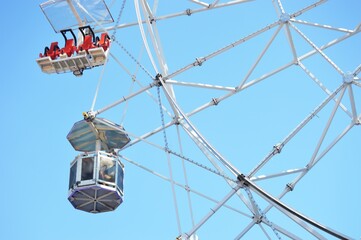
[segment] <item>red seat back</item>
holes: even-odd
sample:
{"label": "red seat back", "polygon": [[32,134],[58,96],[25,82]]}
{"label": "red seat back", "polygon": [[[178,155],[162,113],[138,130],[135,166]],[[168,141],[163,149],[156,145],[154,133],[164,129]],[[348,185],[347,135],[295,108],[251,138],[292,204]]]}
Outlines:
{"label": "red seat back", "polygon": [[104,51],[105,51],[109,48],[110,44],[110,40],[108,39],[110,39],[107,33],[102,33],[101,36],[100,40],[97,43],[97,44],[99,47],[103,47]]}
{"label": "red seat back", "polygon": [[61,54],[67,54],[68,57],[72,56],[75,50],[76,50],[76,46],[74,46],[74,39],[69,39],[67,40],[66,41],[65,47],[60,50]]}
{"label": "red seat back", "polygon": [[84,38],[84,39],[83,43],[79,46],[78,50],[80,51],[84,50],[86,51],[90,49],[95,47],[94,42],[93,44],[92,36],[88,35],[87,34]]}

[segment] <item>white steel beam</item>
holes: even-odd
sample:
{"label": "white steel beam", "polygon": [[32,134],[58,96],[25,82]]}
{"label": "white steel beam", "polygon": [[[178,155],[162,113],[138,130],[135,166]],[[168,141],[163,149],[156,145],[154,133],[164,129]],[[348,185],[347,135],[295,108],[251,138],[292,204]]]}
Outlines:
{"label": "white steel beam", "polygon": [[279,173],[272,174],[266,175],[262,175],[255,177],[251,177],[250,180],[254,181],[254,182],[268,179],[278,177],[289,175],[305,171],[307,169],[305,168],[302,168],[298,169],[291,169],[283,171]]}
{"label": "white steel beam", "polygon": [[229,192],[215,207],[211,209],[211,210],[197,225],[192,228],[189,232],[185,233],[186,238],[188,238],[194,234],[204,223],[208,221],[208,219],[214,215],[234,194],[241,188],[241,185],[239,184]]}
{"label": "white steel beam", "polygon": [[290,31],[289,25],[287,22],[285,25],[286,34],[291,50],[295,63],[298,62],[298,59],[296,50],[292,36],[291,32]]}
{"label": "white steel beam", "polygon": [[340,73],[340,75],[344,75],[343,71],[325,54],[322,50],[318,47],[302,32],[293,24],[290,21],[289,24],[301,37],[305,39],[305,41],[309,43],[326,61],[330,63],[330,65],[336,69],[336,71]]}
{"label": "white steel beam", "polygon": [[[302,62],[298,62],[298,64],[301,68],[301,69],[305,71],[305,72],[320,88],[328,95],[332,94],[331,93],[331,91],[326,88],[320,80],[316,78],[314,74],[307,69]],[[340,102],[340,106],[345,113],[351,118],[352,118],[352,113],[348,111],[348,109],[341,103]],[[337,100],[337,98],[334,98],[335,103]]]}
{"label": "white steel beam", "polygon": [[361,64],[357,67],[356,68],[353,73],[354,76],[356,77],[361,71]]}
{"label": "white steel beam", "polygon": [[273,147],[272,151],[257,165],[256,166],[248,175],[248,177],[251,177],[255,175],[255,173],[259,171],[275,154],[279,153],[279,152],[283,147],[285,145],[301,130],[304,126],[316,116],[318,112],[319,112],[337,95],[344,87],[343,83],[340,87],[339,87],[330,95],[318,106],[297,126],[296,127],[293,131],[282,140],[280,144],[277,145],[281,148],[281,149],[276,149],[278,148]]}
{"label": "white steel beam", "polygon": [[295,186],[306,174],[309,170],[313,168],[326,154],[335,146],[337,142],[341,140],[355,124],[355,122],[353,122],[347,126],[343,131],[343,132],[338,135],[325,149],[322,153],[321,152],[315,160],[313,165],[308,165],[308,170],[303,172],[291,183],[290,184],[291,186]]}
{"label": "white steel beam", "polygon": [[208,8],[210,4],[197,0],[187,0],[189,1],[202,6],[205,7],[207,7]]}
{"label": "white steel beam", "polygon": [[275,31],[261,53],[260,54],[257,59],[248,72],[244,78],[238,86],[237,88],[241,89],[252,73],[262,58],[269,48],[280,31],[283,26],[283,24],[280,24],[276,31]]}
{"label": "white steel beam", "polygon": [[210,8],[212,8],[218,4],[219,0],[215,0],[209,7]]}
{"label": "white steel beam", "polygon": [[[189,16],[193,14],[202,12],[210,10],[225,7],[248,2],[255,0],[235,0],[224,3],[222,3],[218,4],[211,8],[207,7],[205,7],[198,9],[188,9],[184,11],[167,15],[161,16],[154,18],[154,21],[156,21],[168,19],[181,16]],[[126,23],[106,28],[105,31],[108,31],[116,29],[129,27],[138,25],[140,23],[136,22],[132,22],[130,23]],[[141,23],[146,23],[146,20],[142,20]]]}
{"label": "white steel beam", "polygon": [[279,15],[284,14],[285,12],[282,4],[280,0],[272,0],[273,3],[275,7],[278,7],[279,11],[277,10],[278,13],[280,11]]}
{"label": "white steel beam", "polygon": [[[141,164],[132,160],[125,156],[119,154],[118,156],[128,162],[139,168],[164,180],[171,183],[171,179]],[[219,202],[219,201],[204,194],[187,185],[182,184],[174,180],[174,184],[179,187],[185,190],[185,191],[193,193],[207,200],[216,204],[220,203]],[[250,219],[252,219],[252,216],[229,205],[225,204],[222,206],[232,211]]]}
{"label": "white steel beam", "polygon": [[136,96],[142,93],[147,91],[156,85],[155,81],[147,86],[127,96],[124,96],[119,100],[107,106],[102,108],[103,109],[96,110],[95,113],[97,115],[114,107]]}
{"label": "white steel beam", "polygon": [[174,72],[169,74],[168,76],[164,76],[164,79],[169,79],[174,77],[185,71],[190,69],[196,66],[200,66],[202,63],[215,57],[247,41],[267,31],[280,24],[280,23],[281,22],[277,21],[271,24],[270,24],[263,28],[259,30],[228,45],[207,55],[207,56],[201,58],[197,58],[195,62],[189,64],[178,70]]}
{"label": "white steel beam", "polygon": [[235,237],[235,240],[238,240],[245,236],[246,232],[247,233],[255,226],[256,222],[254,220],[242,230],[242,232]]}
{"label": "white steel beam", "polygon": [[352,116],[353,116],[352,118],[354,122],[357,122],[358,117],[357,114],[356,105],[354,96],[352,86],[350,83],[348,86],[347,85],[350,100],[352,112]]}
{"label": "white steel beam", "polygon": [[[278,225],[274,223],[272,223],[272,226],[280,233],[281,233],[289,238],[293,240],[302,240],[301,238],[292,233]],[[271,227],[269,222],[264,221],[263,223],[269,226],[270,227]]]}
{"label": "white steel beam", "polygon": [[235,87],[224,86],[214,85],[202,83],[194,83],[190,82],[178,81],[173,79],[165,81],[167,84],[183,86],[190,87],[204,88],[217,90],[230,91],[235,91]]}
{"label": "white steel beam", "polygon": [[339,31],[340,32],[351,33],[355,30],[351,30],[343,28],[338,28],[327,25],[315,23],[305,21],[296,19],[290,19],[292,22],[301,24],[316,27],[331,30]]}
{"label": "white steel beam", "polygon": [[272,240],[272,239],[269,235],[264,228],[262,224],[258,224],[258,225],[261,229],[263,233],[264,233],[268,240]]}
{"label": "white steel beam", "polygon": [[302,14],[316,7],[317,7],[322,4],[326,2],[328,0],[321,0],[304,8],[290,15],[290,17],[291,19],[301,15]]}
{"label": "white steel beam", "polygon": [[339,108],[339,106],[346,90],[346,87],[345,87],[341,90],[340,95],[331,113],[327,123],[324,129],[320,138],[313,154],[310,160],[309,165],[313,165],[318,153],[328,131],[331,124],[338,108]]}

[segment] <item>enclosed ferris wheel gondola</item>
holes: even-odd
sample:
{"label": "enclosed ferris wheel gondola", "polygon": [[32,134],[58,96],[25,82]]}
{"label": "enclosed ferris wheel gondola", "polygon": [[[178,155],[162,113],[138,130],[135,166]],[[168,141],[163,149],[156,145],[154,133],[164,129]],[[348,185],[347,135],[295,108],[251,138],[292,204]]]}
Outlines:
{"label": "enclosed ferris wheel gondola", "polygon": [[68,199],[75,208],[86,212],[97,213],[111,211],[115,210],[123,201],[123,190],[124,166],[117,155],[114,149],[122,149],[130,140],[124,129],[119,125],[102,118],[92,118],[94,119],[83,120],[75,123],[67,136],[67,138],[75,150],[84,152],[76,156],[70,165],[70,171]]}

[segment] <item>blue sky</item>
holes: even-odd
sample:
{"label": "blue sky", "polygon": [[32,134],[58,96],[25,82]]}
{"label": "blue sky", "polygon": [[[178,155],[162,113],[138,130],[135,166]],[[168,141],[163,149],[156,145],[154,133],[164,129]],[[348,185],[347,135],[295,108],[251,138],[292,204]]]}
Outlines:
{"label": "blue sky", "polygon": [[[82,112],[90,110],[99,79],[103,79],[94,109],[100,109],[152,83],[146,71],[154,77],[157,73],[152,67],[142,42],[138,27],[123,28],[116,31],[116,40],[111,49],[113,55],[102,74],[103,67],[85,71],[82,77],[76,78],[71,74],[43,74],[35,61],[44,47],[54,41],[63,44],[61,35],[55,33],[39,8],[40,1],[25,1],[19,6],[7,0],[0,9],[3,46],[0,68],[3,73],[0,83],[0,90],[2,137],[0,141],[3,151],[1,159],[3,172],[0,177],[3,188],[0,204],[4,207],[0,215],[2,239],[12,240],[25,239],[47,240],[112,238],[117,239],[175,239],[179,234],[170,183],[123,159],[125,167],[125,190],[124,203],[113,213],[91,214],[75,210],[67,200],[70,163],[78,154],[65,138],[74,123],[82,119]],[[292,66],[189,118],[212,145],[241,172],[247,174],[280,142],[328,96],[299,65]],[[355,239],[361,238],[361,196],[359,172],[361,168],[360,126],[354,126],[298,183],[295,188],[282,199],[288,205],[321,223]],[[187,65],[278,20],[278,16],[270,0],[257,0],[225,8],[158,21],[157,25],[169,71],[173,73]],[[237,86],[245,76],[275,32],[275,28],[174,77],[173,81],[202,83],[231,87]],[[304,129],[287,143],[281,153],[275,156],[255,176],[267,175],[285,170],[303,168],[309,162],[336,102],[331,101]],[[146,94],[142,94],[128,102],[98,115],[124,126],[134,139],[162,125],[158,104]],[[345,1],[333,0],[325,3],[301,15],[296,19],[352,30],[361,22],[361,2],[356,0]],[[197,232],[199,239],[234,239],[252,220],[230,209],[222,208]],[[247,83],[291,62],[293,57],[284,29],[282,28],[267,52],[250,76]],[[222,177],[185,162],[190,188],[219,201],[231,190]],[[141,142],[120,152],[124,156],[166,177],[170,176],[166,153],[145,142]],[[358,34],[325,50],[325,54],[344,72],[352,72],[360,65],[361,55],[360,47],[361,35]],[[174,85],[177,102],[186,114],[216,98],[226,95],[226,91],[187,87]],[[318,54],[300,61],[331,93],[343,83],[342,75],[323,57]],[[182,149],[180,151],[176,125],[165,131],[170,149],[208,167],[212,166],[184,131],[179,127]],[[294,23],[317,47],[344,36],[345,32],[330,30]],[[268,220],[305,239],[315,239],[278,210],[273,209],[266,214]],[[321,147],[320,153],[351,123],[351,118],[339,108]],[[176,193],[182,232],[188,232],[192,227],[186,190],[176,187]],[[255,182],[273,196],[278,196],[289,182],[295,181],[297,174]],[[202,7],[189,1],[160,1],[157,16]],[[191,196],[195,223],[199,222],[216,204],[193,192]],[[314,49],[291,28],[297,56],[302,56]],[[181,158],[170,156],[174,181],[185,185]],[[315,2],[284,0],[283,5],[286,12],[293,13]],[[133,1],[127,1],[119,23],[136,21]],[[259,226],[255,226],[242,239],[268,239]],[[238,197],[232,197],[227,204],[242,212],[251,214]],[[353,84],[353,91],[358,117],[360,113],[361,88]],[[121,1],[107,1],[114,19],[118,17]],[[159,132],[147,140],[158,146],[164,146],[163,132]],[[348,90],[341,102],[352,113]],[[262,210],[269,205],[253,192],[254,198]],[[161,91],[162,104],[171,112],[171,108]],[[265,228],[271,239],[277,239],[271,228]],[[157,89],[152,87],[150,94],[157,100]],[[134,83],[124,68],[139,81]],[[167,124],[171,119],[165,112],[164,120]],[[332,237],[319,231],[328,239]],[[132,56],[141,64],[136,64]]]}

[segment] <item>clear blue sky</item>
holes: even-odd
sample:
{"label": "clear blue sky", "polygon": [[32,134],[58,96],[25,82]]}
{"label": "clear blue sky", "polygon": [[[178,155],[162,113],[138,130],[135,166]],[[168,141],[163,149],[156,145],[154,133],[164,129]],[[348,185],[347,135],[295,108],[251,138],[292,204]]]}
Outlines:
{"label": "clear blue sky", "polygon": [[[63,44],[61,35],[55,33],[39,7],[40,1],[24,1],[18,4],[5,0],[0,8],[2,49],[1,65],[0,96],[2,136],[0,142],[2,152],[1,163],[2,173],[0,178],[2,185],[0,222],[1,239],[12,240],[135,239],[176,239],[178,231],[170,183],[125,161],[124,202],[116,211],[96,215],[75,210],[67,200],[67,192],[70,163],[78,153],[70,145],[65,137],[75,122],[82,119],[82,112],[90,110],[98,81],[102,73],[101,67],[86,71],[82,77],[76,78],[71,73],[50,75],[42,73],[35,60],[43,49],[53,41]],[[272,146],[281,141],[328,96],[299,66],[295,65],[280,72],[226,100],[191,117],[191,121],[218,151],[242,172],[247,174],[272,150]],[[361,236],[361,202],[360,177],[361,163],[360,126],[355,126],[336,145],[298,184],[282,201],[319,222],[358,240]],[[258,0],[226,8],[156,22],[170,73],[194,62],[196,58],[203,57],[276,21],[278,17],[271,0]],[[177,81],[205,83],[233,87],[243,79],[275,31],[275,28],[217,57],[174,77]],[[331,101],[304,129],[285,146],[281,153],[273,158],[256,176],[305,167],[312,155],[335,103]],[[120,124],[137,137],[162,125],[159,107],[147,94],[142,95],[99,116]],[[331,0],[296,19],[352,30],[361,22],[361,1]],[[129,75],[111,58],[105,70],[95,109],[99,109],[140,89],[137,84],[133,84]],[[223,207],[198,232],[199,240],[234,239],[252,220]],[[247,81],[253,80],[292,61],[292,52],[287,41],[285,29],[281,29],[268,51]],[[229,186],[218,176],[187,163],[187,172],[191,188],[219,201],[230,191]],[[324,51],[343,72],[352,71],[361,64],[361,35],[358,34]],[[142,142],[120,153],[160,174],[169,177],[167,158],[164,152],[146,143]],[[226,95],[224,91],[175,86],[177,101],[186,114],[214,98]],[[319,54],[301,61],[332,93],[342,82],[342,76]],[[138,27],[117,30],[116,38],[141,64],[152,76],[156,75],[142,45]],[[318,47],[346,33],[294,23]],[[151,78],[115,43],[111,50],[118,60],[145,86],[152,82]],[[339,108],[321,148],[321,153],[352,120],[347,114]],[[266,217],[271,221],[307,240],[313,237],[273,208]],[[184,189],[176,187],[182,232],[190,231],[192,225],[188,207],[187,195]],[[159,1],[158,16],[202,7],[188,1]],[[181,130],[183,155],[207,166],[211,166],[189,137]],[[199,222],[216,204],[196,194],[191,194],[195,223]],[[288,183],[298,175],[290,175],[286,177],[256,182],[263,188],[275,196],[279,195]],[[295,32],[291,30],[298,57],[312,50],[311,46]],[[171,156],[174,179],[184,185],[181,159]],[[133,1],[127,1],[120,23],[136,21]],[[314,2],[284,0],[285,12],[292,13]],[[175,127],[167,128],[167,138],[170,148],[180,153]],[[259,226],[255,226],[243,239],[268,239]],[[358,117],[361,112],[361,89],[354,84],[353,89]],[[232,197],[228,204],[243,212],[250,214],[238,197]],[[108,1],[113,18],[117,19],[121,1]],[[163,133],[159,133],[148,140],[164,147]],[[348,90],[341,102],[352,113]],[[256,201],[263,210],[268,204],[254,194]],[[265,228],[272,240],[277,238],[270,228]],[[167,110],[171,110],[162,92],[162,101]],[[155,99],[158,93],[154,87],[150,92]],[[165,123],[172,120],[165,114]],[[325,234],[326,239],[333,239]]]}

